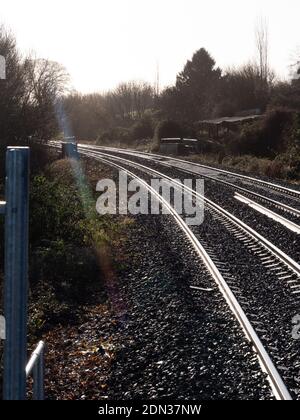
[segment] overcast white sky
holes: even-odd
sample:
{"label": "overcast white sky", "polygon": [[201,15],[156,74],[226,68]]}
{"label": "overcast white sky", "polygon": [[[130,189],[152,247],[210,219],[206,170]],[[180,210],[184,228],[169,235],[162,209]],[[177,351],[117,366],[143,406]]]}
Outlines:
{"label": "overcast white sky", "polygon": [[291,57],[296,48],[300,43],[299,21],[300,17],[300,0],[153,0],[0,0],[0,21],[15,33],[20,48],[24,53],[34,50],[38,56],[61,62],[71,74],[73,87],[82,92],[102,91],[115,87],[119,82],[136,79],[154,82],[157,63],[159,61],[161,87],[174,83],[176,76],[186,62],[198,48],[206,47],[221,67],[240,64],[254,57],[255,53],[255,43],[254,30],[257,19],[261,16],[267,17],[269,28],[270,54],[271,64],[280,75],[287,76]]}

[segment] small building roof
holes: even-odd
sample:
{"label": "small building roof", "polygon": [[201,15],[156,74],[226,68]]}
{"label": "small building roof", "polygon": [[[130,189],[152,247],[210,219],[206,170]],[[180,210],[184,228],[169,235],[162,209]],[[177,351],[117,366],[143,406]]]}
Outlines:
{"label": "small building roof", "polygon": [[203,120],[199,123],[216,125],[221,125],[225,123],[236,123],[249,121],[260,118],[263,116],[261,115],[253,114],[255,115],[242,116],[224,117],[213,119]]}

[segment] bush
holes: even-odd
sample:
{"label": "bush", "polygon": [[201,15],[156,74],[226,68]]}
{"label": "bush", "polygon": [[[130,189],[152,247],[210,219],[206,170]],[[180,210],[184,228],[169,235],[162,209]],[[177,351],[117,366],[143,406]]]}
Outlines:
{"label": "bush", "polygon": [[269,111],[263,119],[244,125],[240,133],[236,135],[228,145],[229,152],[236,154],[249,154],[260,157],[271,157],[275,158],[277,154],[283,152],[287,147],[287,142],[285,138],[285,133],[289,126],[291,125],[293,113],[291,111],[281,108],[280,108]]}
{"label": "bush", "polygon": [[214,153],[214,154],[218,155],[218,161],[221,161],[225,155],[225,149],[223,145],[213,141],[209,141],[205,140],[202,138],[203,139],[198,139],[198,151],[201,153],[210,154]]}
{"label": "bush", "polygon": [[170,137],[176,137],[180,138],[183,137],[183,130],[180,124],[172,120],[163,120],[157,124],[154,135],[160,140],[161,138]]}
{"label": "bush", "polygon": [[265,171],[265,175],[266,175],[271,178],[285,178],[287,173],[285,165],[282,164],[282,163],[274,161],[273,161],[268,165],[266,166]]}
{"label": "bush", "polygon": [[134,123],[134,124],[130,130],[133,141],[134,140],[148,139],[153,137],[154,132],[151,119],[146,117],[145,117],[140,120]]}
{"label": "bush", "polygon": [[39,175],[34,177],[31,183],[30,208],[30,262],[29,277],[31,293],[30,301],[31,305],[31,332],[36,333],[41,328],[46,329],[57,322],[71,322],[79,304],[92,302],[93,297],[105,297],[105,290],[103,286],[103,279],[104,275],[99,264],[99,253],[106,249],[112,238],[117,227],[108,214],[99,218],[95,208],[95,201],[89,188],[89,183],[75,165],[76,161],[68,160],[61,160],[53,163],[45,169],[45,175]]}
{"label": "bush", "polygon": [[227,146],[228,152],[235,155],[242,154],[247,154],[256,156],[260,156],[265,155],[264,150],[262,139],[262,130],[260,121],[254,123],[248,124],[243,126],[241,132],[233,136],[233,137],[229,142]]}
{"label": "bush", "polygon": [[109,145],[113,142],[114,143],[121,143],[128,144],[132,143],[132,134],[130,130],[130,129],[122,127],[114,127],[100,134],[97,138],[96,143],[100,145]]}
{"label": "bush", "polygon": [[[55,181],[40,175],[34,178],[31,185],[30,218],[30,235],[31,253],[30,276],[31,289],[37,285],[45,283],[51,285],[58,300],[81,300],[87,297],[95,278],[99,279],[99,272],[96,255],[93,251],[94,242],[92,230],[95,224],[100,224],[95,211],[95,218],[90,218],[87,222],[85,213],[79,192],[75,187],[66,183],[58,176]],[[68,166],[67,161],[58,161],[49,171],[54,174],[54,166],[58,167],[62,171],[64,166],[66,170]],[[85,199],[85,205],[89,204]]]}
{"label": "bush", "polygon": [[284,108],[278,108],[268,112],[266,116],[262,122],[262,135],[265,148],[270,155],[275,155],[279,152],[282,152],[286,149],[287,145],[284,138],[284,131],[291,125],[293,117],[293,112]]}
{"label": "bush", "polygon": [[75,186],[71,187],[64,185],[58,180],[53,181],[48,179],[42,175],[38,175],[32,180],[30,198],[30,243],[34,246],[40,243],[41,238],[51,241],[55,241],[59,238],[68,238],[69,241],[79,246],[83,245],[83,236],[79,221],[84,218],[84,212],[77,192]]}
{"label": "bush", "polygon": [[299,180],[300,178],[300,154],[296,147],[291,147],[286,153],[279,155],[275,158],[274,162],[279,165],[282,165],[284,169],[286,178],[291,179]]}

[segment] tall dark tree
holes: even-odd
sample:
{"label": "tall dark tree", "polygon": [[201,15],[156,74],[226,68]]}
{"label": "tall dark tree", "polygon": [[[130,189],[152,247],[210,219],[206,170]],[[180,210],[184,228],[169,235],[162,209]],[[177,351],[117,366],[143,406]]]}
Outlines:
{"label": "tall dark tree", "polygon": [[191,60],[188,60],[182,72],[177,75],[176,88],[184,99],[184,107],[183,111],[186,119],[195,121],[201,119],[210,117],[218,94],[219,83],[221,79],[221,70],[216,65],[215,61],[207,51],[203,48],[195,52]]}
{"label": "tall dark tree", "polygon": [[162,91],[158,99],[158,106],[164,115],[166,117],[173,120],[180,121],[186,118],[186,108],[185,104],[186,98],[182,91],[175,86],[166,88]]}

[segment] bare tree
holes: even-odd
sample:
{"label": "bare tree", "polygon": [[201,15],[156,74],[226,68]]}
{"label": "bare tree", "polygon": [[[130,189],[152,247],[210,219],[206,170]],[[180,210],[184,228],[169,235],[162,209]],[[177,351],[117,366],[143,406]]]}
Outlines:
{"label": "bare tree", "polygon": [[55,113],[56,103],[67,90],[66,89],[69,80],[69,76],[64,67],[58,63],[43,59],[27,58],[24,63],[26,79],[26,94],[23,99],[23,107],[31,119],[35,119],[35,130],[34,135],[46,139],[54,135],[57,128],[57,117]]}
{"label": "bare tree", "polygon": [[15,37],[0,24],[0,56],[4,57],[6,66],[5,78],[0,78],[0,146],[4,146],[9,143],[22,144],[27,141],[29,137],[35,136],[46,139],[58,133],[58,125],[56,109],[56,104],[60,97],[66,93],[66,87],[68,83],[68,76],[66,70],[58,63],[47,60],[31,57],[23,58],[18,50]]}
{"label": "bare tree", "polygon": [[266,18],[260,17],[256,25],[255,32],[256,44],[258,55],[258,62],[261,82],[268,84],[271,74],[269,66],[269,45],[268,26]]}
{"label": "bare tree", "polygon": [[110,113],[124,120],[133,120],[137,118],[141,118],[147,109],[153,108],[154,104],[155,92],[152,86],[145,82],[131,81],[132,82],[121,83],[113,92],[108,92],[105,96],[108,108]]}
{"label": "bare tree", "polygon": [[291,64],[289,65],[290,71],[290,76],[292,80],[300,80],[300,46],[298,46],[292,54],[290,60],[291,60]]}
{"label": "bare tree", "polygon": [[55,99],[64,94],[69,80],[69,76],[64,67],[59,64],[59,63],[43,59],[27,58],[24,64],[26,69],[27,79],[28,93],[32,102],[40,104],[46,101],[55,101]]}

